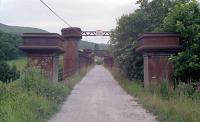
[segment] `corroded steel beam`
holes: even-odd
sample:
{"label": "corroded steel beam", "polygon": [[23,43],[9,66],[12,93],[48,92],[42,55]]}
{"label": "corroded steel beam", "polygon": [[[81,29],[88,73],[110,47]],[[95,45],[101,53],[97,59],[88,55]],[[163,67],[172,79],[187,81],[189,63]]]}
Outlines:
{"label": "corroded steel beam", "polygon": [[82,36],[110,36],[111,34],[110,33],[112,32],[108,31],[82,31]]}

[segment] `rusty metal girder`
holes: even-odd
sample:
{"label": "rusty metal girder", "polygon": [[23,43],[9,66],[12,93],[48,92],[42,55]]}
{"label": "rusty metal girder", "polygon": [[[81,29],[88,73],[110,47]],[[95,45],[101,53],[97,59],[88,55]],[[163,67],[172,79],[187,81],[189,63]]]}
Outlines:
{"label": "rusty metal girder", "polygon": [[97,34],[97,31],[82,31],[82,36],[110,36],[110,34],[111,36],[110,31],[102,31],[102,34],[100,35]]}

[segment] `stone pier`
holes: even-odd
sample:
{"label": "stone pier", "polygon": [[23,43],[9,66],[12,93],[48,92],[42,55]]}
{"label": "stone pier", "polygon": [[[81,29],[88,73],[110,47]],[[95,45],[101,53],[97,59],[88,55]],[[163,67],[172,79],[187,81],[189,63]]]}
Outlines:
{"label": "stone pier", "polygon": [[[144,86],[147,87],[151,84],[158,84],[163,80],[172,81],[173,64],[170,62],[169,58],[174,55],[182,49],[182,47],[180,44],[180,35],[176,33],[145,33],[139,37],[138,40],[138,48],[135,50],[142,53],[144,58]],[[172,84],[172,82],[169,83]]]}
{"label": "stone pier", "polygon": [[22,45],[19,48],[27,54],[28,62],[28,66],[34,67],[42,69],[42,70],[49,80],[53,82],[57,82],[58,80],[58,68],[59,58],[59,54],[64,52],[63,45],[63,41],[64,41],[60,35],[53,33],[26,33],[22,35],[23,41]]}
{"label": "stone pier", "polygon": [[72,75],[73,74],[78,70],[79,66],[79,61],[78,56],[79,58],[78,52],[79,42],[81,38],[82,40],[82,32],[80,28],[72,27],[70,28],[63,28],[62,31],[62,37],[64,38],[64,42],[63,44],[65,52],[64,55],[64,62],[63,77],[65,78]]}

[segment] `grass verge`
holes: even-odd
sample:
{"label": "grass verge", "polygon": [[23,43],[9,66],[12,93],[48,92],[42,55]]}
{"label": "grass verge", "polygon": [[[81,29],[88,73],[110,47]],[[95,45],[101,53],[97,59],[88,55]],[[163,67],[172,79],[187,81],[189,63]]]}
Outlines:
{"label": "grass verge", "polygon": [[183,94],[175,90],[171,91],[171,89],[168,94],[163,96],[162,89],[163,91],[162,86],[152,87],[148,89],[143,88],[141,83],[135,82],[136,81],[131,81],[124,77],[115,69],[109,69],[113,75],[114,77],[119,83],[124,90],[131,95],[138,98],[138,102],[142,104],[145,108],[157,116],[157,120],[161,121],[172,122],[200,122],[200,101],[199,97],[200,95],[198,92],[196,97],[197,99],[190,98]]}
{"label": "grass verge", "polygon": [[24,57],[21,58],[12,60],[5,61],[11,66],[15,65],[17,69],[17,70],[22,71],[22,70],[26,65],[27,63],[27,59]]}
{"label": "grass verge", "polygon": [[36,69],[27,69],[22,73],[21,78],[14,82],[7,84],[5,84],[0,82],[0,122],[44,122],[48,120],[51,115],[52,115],[59,110],[60,105],[66,98],[69,95],[75,84],[79,82],[91,68],[87,68],[89,69],[84,69],[80,70],[80,73],[76,74],[68,79],[67,82],[51,84],[46,78],[41,75],[41,71],[40,71]]}

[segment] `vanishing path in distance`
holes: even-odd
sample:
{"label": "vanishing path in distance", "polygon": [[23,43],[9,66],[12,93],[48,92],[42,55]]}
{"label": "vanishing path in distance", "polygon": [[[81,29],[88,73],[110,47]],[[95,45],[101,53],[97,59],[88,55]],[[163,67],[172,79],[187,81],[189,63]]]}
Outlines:
{"label": "vanishing path in distance", "polygon": [[142,106],[135,101],[133,97],[124,92],[118,84],[113,78],[111,74],[102,66],[95,66],[81,81],[81,82],[77,84],[71,94],[68,98],[63,104],[60,111],[54,116],[53,116],[49,122],[155,122],[155,117],[151,114],[146,111]]}

